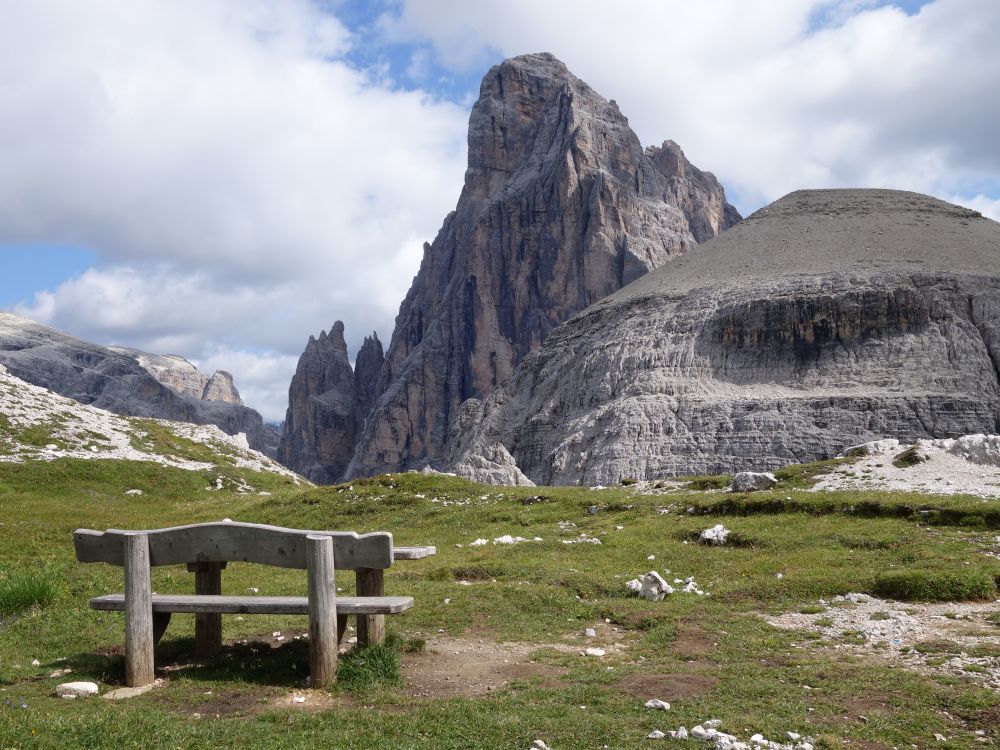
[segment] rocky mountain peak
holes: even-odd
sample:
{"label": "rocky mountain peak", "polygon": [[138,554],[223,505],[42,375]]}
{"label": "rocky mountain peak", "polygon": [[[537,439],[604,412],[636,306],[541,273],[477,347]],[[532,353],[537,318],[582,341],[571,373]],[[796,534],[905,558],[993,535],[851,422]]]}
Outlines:
{"label": "rocky mountain peak", "polygon": [[344,472],[352,455],[358,431],[371,404],[375,384],[383,362],[382,344],[375,333],[365,339],[357,358],[357,368],[352,368],[348,355],[344,324],[338,319],[328,331],[321,331],[318,337],[310,336],[289,389],[289,403],[278,460],[314,481],[328,483],[337,481]]}
{"label": "rocky mountain peak", "polygon": [[[550,53],[517,56],[496,65],[486,74],[469,118],[468,164],[461,196],[431,245],[426,243],[420,269],[402,304],[388,348],[381,359],[381,344],[359,354],[354,407],[372,406],[356,423],[356,446],[346,476],[419,468],[438,462],[458,407],[465,399],[487,395],[510,374],[521,359],[544,341],[550,331],[570,316],[739,220],[714,177],[683,160],[683,173],[664,171],[644,150],[618,106],[593,90]],[[292,467],[302,465],[290,448]],[[303,433],[303,444],[317,440]],[[373,365],[381,360],[377,376]]]}

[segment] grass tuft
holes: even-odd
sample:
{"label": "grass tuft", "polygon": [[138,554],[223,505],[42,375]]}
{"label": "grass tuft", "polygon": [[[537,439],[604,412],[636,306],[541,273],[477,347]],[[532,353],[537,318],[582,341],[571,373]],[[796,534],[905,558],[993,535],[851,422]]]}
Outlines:
{"label": "grass tuft", "polygon": [[378,687],[398,684],[400,679],[400,662],[398,653],[391,643],[382,644],[353,649],[341,658],[338,668],[338,686],[352,692],[362,692]]}
{"label": "grass tuft", "polygon": [[42,570],[13,571],[0,581],[0,616],[8,616],[26,611],[34,606],[44,607],[54,599],[57,591],[56,575],[50,571]]}
{"label": "grass tuft", "polygon": [[914,466],[927,460],[926,457],[917,450],[917,446],[911,446],[894,457],[892,462],[895,467],[900,468],[908,468]]}
{"label": "grass tuft", "polygon": [[884,574],[876,579],[873,592],[880,597],[902,601],[954,601],[987,600],[995,598],[997,594],[996,582],[987,572],[974,570],[948,572],[936,571],[909,570]]}

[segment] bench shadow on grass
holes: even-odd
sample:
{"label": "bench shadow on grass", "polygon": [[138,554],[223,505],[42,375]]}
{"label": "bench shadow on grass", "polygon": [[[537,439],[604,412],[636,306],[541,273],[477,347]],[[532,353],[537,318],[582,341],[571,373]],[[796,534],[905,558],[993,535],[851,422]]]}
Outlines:
{"label": "bench shadow on grass", "polygon": [[[218,654],[208,657],[195,656],[194,638],[178,638],[161,641],[156,650],[156,677],[182,677],[193,681],[247,683],[278,687],[302,687],[309,672],[308,641],[293,641],[275,646],[265,641],[250,641],[246,643],[226,644]],[[79,654],[69,658],[62,666],[71,667],[74,679],[91,679],[110,685],[125,686],[125,660],[121,647],[109,650]]]}

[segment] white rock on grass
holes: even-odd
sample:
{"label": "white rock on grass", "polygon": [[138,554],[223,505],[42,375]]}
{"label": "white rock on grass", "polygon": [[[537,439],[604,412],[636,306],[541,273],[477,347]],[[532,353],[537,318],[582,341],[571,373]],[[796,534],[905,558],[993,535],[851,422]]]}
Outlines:
{"label": "white rock on grass", "polygon": [[552,750],[544,741],[540,739],[535,739],[532,743],[530,750]]}
{"label": "white rock on grass", "polygon": [[647,735],[647,738],[652,739],[661,739],[665,737],[665,733],[659,730],[654,730]]}
{"label": "white rock on grass", "polygon": [[597,634],[595,629],[593,628],[586,628],[584,632],[584,635],[589,638],[597,637],[596,636]]}
{"label": "white rock on grass", "polygon": [[668,595],[673,593],[674,589],[655,571],[650,571],[642,577],[639,595],[644,598],[650,601],[662,601]]}
{"label": "white rock on grass", "polygon": [[56,693],[59,697],[69,699],[97,695],[99,691],[98,684],[91,682],[80,681],[60,684],[56,688]]}
{"label": "white rock on grass", "polygon": [[670,705],[668,702],[658,699],[651,699],[645,702],[644,706],[649,709],[668,710],[670,709]]}
{"label": "white rock on grass", "polygon": [[627,589],[630,593],[638,595],[641,591],[643,586],[642,581],[638,578],[627,581],[625,585]]}
{"label": "white rock on grass", "polygon": [[884,455],[896,451],[900,445],[899,439],[883,439],[869,442],[849,447],[842,451],[838,456],[842,458],[847,457],[859,457]]}
{"label": "white rock on grass", "polygon": [[603,657],[606,653],[604,649],[595,647],[589,647],[585,649],[585,655],[589,656],[598,657]]}
{"label": "white rock on grass", "polygon": [[123,687],[105,693],[102,697],[107,700],[121,700],[136,697],[144,694],[162,685],[164,680],[158,679],[153,682],[142,686],[134,687]]}
{"label": "white rock on grass", "polygon": [[701,542],[719,546],[723,545],[731,532],[723,524],[718,524],[710,528],[702,531],[699,538]]}
{"label": "white rock on grass", "polygon": [[739,472],[734,477],[731,483],[730,490],[733,492],[749,492],[769,489],[777,484],[777,480],[773,473],[767,472]]}

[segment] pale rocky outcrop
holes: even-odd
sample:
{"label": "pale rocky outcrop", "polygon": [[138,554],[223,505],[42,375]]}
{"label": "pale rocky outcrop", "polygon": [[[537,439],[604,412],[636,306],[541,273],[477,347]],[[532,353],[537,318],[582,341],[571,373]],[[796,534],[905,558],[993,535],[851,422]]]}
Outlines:
{"label": "pale rocky outcrop", "polygon": [[0,362],[14,376],[80,402],[123,415],[166,419],[202,425],[214,424],[229,435],[245,434],[251,447],[273,457],[277,446],[277,436],[273,429],[264,423],[259,413],[238,403],[202,400],[202,392],[195,388],[190,395],[183,392],[196,381],[186,377],[174,380],[179,389],[166,385],[139,362],[138,355],[147,356],[149,362],[169,361],[173,372],[202,375],[191,364],[179,357],[159,357],[132,350],[118,350],[86,342],[49,327],[16,315],[0,312]]}
{"label": "pale rocky outcrop", "polygon": [[[347,477],[441,464],[449,431],[463,400],[487,396],[553,329],[570,316],[740,220],[715,177],[694,167],[672,141],[645,151],[615,102],[602,97],[548,53],[509,59],[487,72],[470,118],[468,167],[461,196],[432,244],[426,244],[420,269],[403,303],[374,393],[374,406],[361,429]],[[298,466],[294,445],[285,454]],[[339,462],[326,469],[332,479]]]}
{"label": "pale rocky outcrop", "polygon": [[211,377],[198,369],[193,363],[178,355],[157,355],[130,348],[113,346],[108,348],[113,351],[130,357],[161,383],[181,395],[200,400],[220,401],[240,405],[244,405],[230,373],[222,370],[216,371]]}
{"label": "pale rocky outcrop", "polygon": [[757,472],[745,471],[736,473],[731,483],[730,490],[734,492],[750,492],[769,489],[778,483],[776,477],[771,472]]}
{"label": "pale rocky outcrop", "polygon": [[688,474],[712,474],[765,469],[831,457],[862,442],[889,438],[903,441],[1000,432],[1000,225],[972,211],[919,194],[884,190],[820,190],[791,193],[725,233],[597,303],[551,333],[543,346],[524,359],[510,379],[488,399],[462,406],[471,429],[455,433],[451,457],[464,460],[479,447],[502,443],[522,473],[538,484],[616,485],[623,477],[645,479]]}

